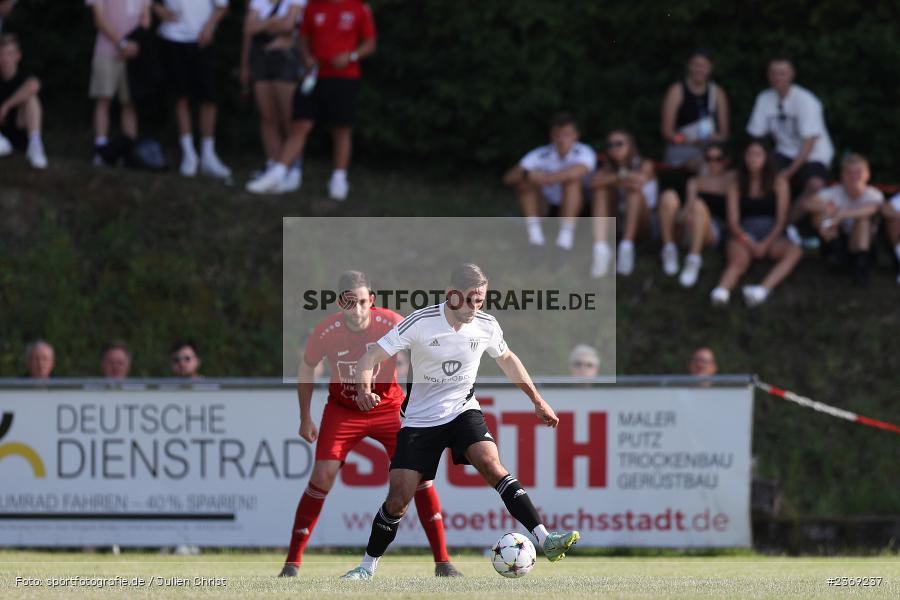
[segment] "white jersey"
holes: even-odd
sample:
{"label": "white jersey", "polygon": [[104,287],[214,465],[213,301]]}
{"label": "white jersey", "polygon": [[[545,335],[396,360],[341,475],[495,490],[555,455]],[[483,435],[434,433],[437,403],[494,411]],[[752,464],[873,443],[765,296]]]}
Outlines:
{"label": "white jersey", "polygon": [[758,95],[746,129],[748,134],[755,137],[774,136],[777,152],[793,160],[799,154],[806,138],[817,137],[807,162],[819,162],[828,167],[832,160],[834,149],[825,123],[822,104],[809,90],[797,85],[792,85],[786,97],[781,100],[774,89],[765,90]]}
{"label": "white jersey", "polygon": [[402,350],[410,350],[410,379],[413,383],[401,410],[402,427],[431,427],[448,423],[465,411],[481,408],[474,394],[474,385],[482,355],[486,350],[493,359],[500,356],[507,350],[501,327],[494,317],[479,311],[471,323],[463,324],[457,332],[449,323],[445,315],[446,302],[413,312],[378,341],[379,346],[391,356]]}
{"label": "white jersey", "polygon": [[[576,142],[565,156],[561,156],[554,144],[539,147],[531,151],[520,160],[519,165],[524,169],[531,171],[535,170],[555,173],[577,165],[582,165],[586,167],[589,174],[595,170],[597,161],[595,152],[586,144]],[[550,204],[558,205],[562,202],[563,193],[561,184],[541,186],[543,194]]]}

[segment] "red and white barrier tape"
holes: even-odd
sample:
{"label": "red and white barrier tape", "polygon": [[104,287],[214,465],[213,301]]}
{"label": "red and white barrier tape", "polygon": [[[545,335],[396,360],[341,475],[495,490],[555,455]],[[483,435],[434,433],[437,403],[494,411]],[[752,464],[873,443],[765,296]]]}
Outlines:
{"label": "red and white barrier tape", "polygon": [[812,400],[794,393],[763,382],[758,379],[754,379],[755,386],[769,394],[831,416],[868,426],[882,429],[900,434],[900,426],[867,417],[848,411],[830,406],[826,404]]}

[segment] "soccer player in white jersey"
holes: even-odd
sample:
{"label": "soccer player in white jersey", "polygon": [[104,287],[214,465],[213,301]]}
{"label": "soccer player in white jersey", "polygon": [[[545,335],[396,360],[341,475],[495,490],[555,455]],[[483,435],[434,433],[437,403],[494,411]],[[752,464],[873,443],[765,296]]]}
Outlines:
{"label": "soccer player in white jersey", "polygon": [[382,400],[372,387],[374,366],[404,350],[410,350],[409,381],[413,382],[401,409],[402,424],[391,466],[388,497],[374,518],[366,553],[360,565],[342,577],[353,580],[370,580],[374,575],[378,561],[395,537],[399,523],[420,482],[433,479],[445,448],[451,448],[454,464],[471,464],[500,495],[509,512],[533,534],[549,560],[558,562],[580,537],[578,532],[548,532],[524,488],[501,464],[497,446],[487,427],[474,392],[474,384],[482,355],[486,350],[506,374],[533,402],[536,416],[549,427],[556,427],[560,419],[537,390],[521,361],[506,345],[501,327],[495,318],[480,311],[486,297],[488,281],[479,266],[465,263],[452,271],[446,302],[413,312],[379,340],[358,362],[359,390],[355,398],[361,410],[369,411]]}

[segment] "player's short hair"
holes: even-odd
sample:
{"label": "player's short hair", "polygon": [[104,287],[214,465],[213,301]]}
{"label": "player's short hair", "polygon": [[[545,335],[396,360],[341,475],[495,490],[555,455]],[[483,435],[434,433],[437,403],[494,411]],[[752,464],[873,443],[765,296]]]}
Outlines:
{"label": "player's short hair", "polygon": [[174,354],[183,348],[190,347],[196,356],[200,356],[197,344],[193,340],[189,339],[179,339],[171,346],[170,351],[170,355]]}
{"label": "player's short hair", "polygon": [[1,50],[9,46],[13,46],[17,48],[20,48],[18,37],[14,34],[10,33],[0,35],[0,50]]}
{"label": "player's short hair", "polygon": [[112,350],[119,349],[123,351],[127,356],[129,360],[132,358],[132,354],[130,348],[124,341],[120,340],[111,340],[105,344],[102,348],[101,353],[101,358],[105,357],[108,352]]}
{"label": "player's short hair", "polygon": [[849,153],[842,159],[841,164],[842,168],[854,165],[862,165],[869,169],[870,167],[869,162],[866,157],[859,153]]}
{"label": "player's short hair", "polygon": [[770,66],[774,63],[782,62],[787,64],[791,66],[791,68],[795,68],[793,60],[788,56],[784,54],[777,54],[770,58],[768,62],[768,66]]}
{"label": "player's short hair", "polygon": [[576,117],[570,113],[558,113],[551,118],[550,123],[551,130],[567,126],[571,126],[578,130],[578,123]]}
{"label": "player's short hair", "polygon": [[451,288],[462,291],[487,285],[489,281],[480,267],[472,263],[467,263],[457,266],[451,273],[450,282]]}
{"label": "player's short hair", "polygon": [[371,289],[371,287],[367,277],[363,272],[356,270],[348,270],[341,274],[338,281],[338,292],[342,293],[346,291],[351,291],[364,286],[367,289]]}

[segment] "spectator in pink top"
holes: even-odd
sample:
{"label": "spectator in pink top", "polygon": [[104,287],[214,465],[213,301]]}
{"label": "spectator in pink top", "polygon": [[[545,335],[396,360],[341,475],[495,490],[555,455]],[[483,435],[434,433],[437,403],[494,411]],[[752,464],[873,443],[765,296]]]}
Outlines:
{"label": "spectator in pink top", "polygon": [[110,125],[110,108],[113,98],[118,98],[120,105],[121,130],[124,135],[133,139],[137,136],[137,117],[128,86],[126,61],[137,56],[140,50],[137,43],[128,39],[128,35],[138,27],[150,28],[150,0],[86,0],[86,4],[92,9],[93,19],[97,32],[92,63],[89,94],[95,101],[94,122],[94,165],[104,164],[101,154],[108,141]]}

